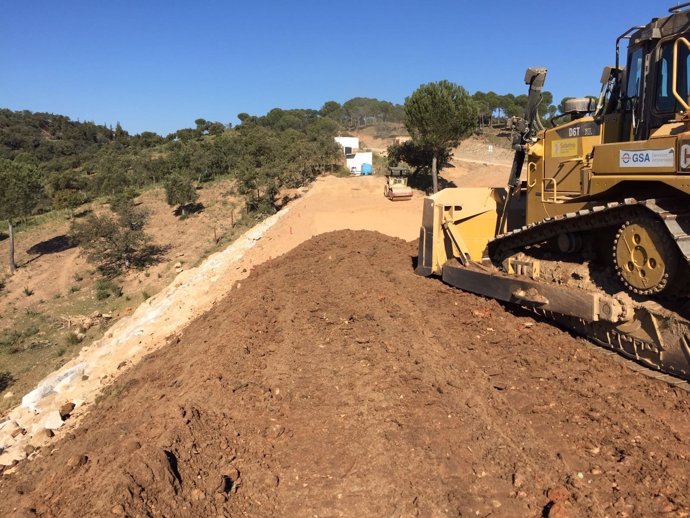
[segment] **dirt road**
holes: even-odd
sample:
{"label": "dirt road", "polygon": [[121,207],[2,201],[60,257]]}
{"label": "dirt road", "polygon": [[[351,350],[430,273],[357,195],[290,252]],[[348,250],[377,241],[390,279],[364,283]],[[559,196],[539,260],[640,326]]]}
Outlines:
{"label": "dirt road", "polygon": [[413,244],[371,232],[342,231],[318,236],[283,256],[259,266],[221,302],[190,325],[179,340],[147,357],[118,380],[72,433],[11,476],[4,476],[0,488],[0,516],[477,516],[687,516],[690,508],[687,462],[690,451],[689,395],[628,369],[625,363],[542,322],[510,313],[498,304],[447,287],[437,280],[417,277],[412,271]]}

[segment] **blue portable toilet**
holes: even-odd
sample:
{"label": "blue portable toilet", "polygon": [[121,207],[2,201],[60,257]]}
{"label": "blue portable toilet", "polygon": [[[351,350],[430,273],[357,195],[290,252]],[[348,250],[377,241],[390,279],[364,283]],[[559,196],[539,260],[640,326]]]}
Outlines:
{"label": "blue portable toilet", "polygon": [[372,164],[367,163],[363,163],[361,166],[361,171],[362,175],[372,175],[373,167],[372,169]]}

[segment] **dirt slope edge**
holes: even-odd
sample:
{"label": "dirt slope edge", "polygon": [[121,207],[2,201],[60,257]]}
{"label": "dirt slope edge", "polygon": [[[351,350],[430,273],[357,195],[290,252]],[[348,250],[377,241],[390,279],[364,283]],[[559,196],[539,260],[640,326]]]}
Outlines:
{"label": "dirt slope edge", "polygon": [[[140,305],[133,314],[120,320],[110,328],[104,337],[82,350],[77,357],[43,379],[36,388],[23,397],[21,405],[11,410],[0,424],[0,466],[9,465],[25,457],[27,445],[47,442],[45,430],[63,426],[58,414],[61,406],[67,402],[76,405],[77,411],[65,425],[70,429],[78,424],[83,405],[90,404],[100,390],[121,374],[123,368],[133,364],[146,354],[161,346],[174,334],[230,290],[233,281],[244,276],[237,264],[266,232],[289,212],[287,208],[253,227],[225,249],[210,256],[200,266],[180,273],[169,286]],[[21,434],[15,434],[15,427],[25,431]],[[43,441],[35,437],[43,434]]]}
{"label": "dirt slope edge", "polygon": [[370,232],[339,231],[315,237],[282,257],[254,268],[251,276],[206,314],[194,321],[177,341],[149,355],[120,378],[86,416],[80,428],[0,483],[0,516],[466,516],[541,516],[545,509],[560,509],[560,516],[688,516],[688,401],[686,393],[635,373],[606,354],[550,326],[505,312],[501,306],[414,275],[410,267],[415,245]]}

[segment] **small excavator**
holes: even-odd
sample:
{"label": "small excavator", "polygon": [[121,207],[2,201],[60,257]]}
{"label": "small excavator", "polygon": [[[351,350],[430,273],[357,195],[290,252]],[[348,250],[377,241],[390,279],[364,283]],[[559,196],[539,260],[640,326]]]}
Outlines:
{"label": "small excavator", "polygon": [[[669,15],[651,20],[647,25],[629,28],[615,40],[615,65],[604,67],[599,97],[566,100],[563,113],[545,128],[538,112],[547,71],[542,68],[529,68],[524,79],[530,91],[524,116],[510,121],[514,159],[507,185],[494,188],[448,188],[425,198],[420,235],[417,274],[440,276],[444,282],[464,290],[526,308],[650,368],[690,381],[690,45],[690,1],[669,9]],[[627,62],[620,64],[621,44],[627,39]]]}

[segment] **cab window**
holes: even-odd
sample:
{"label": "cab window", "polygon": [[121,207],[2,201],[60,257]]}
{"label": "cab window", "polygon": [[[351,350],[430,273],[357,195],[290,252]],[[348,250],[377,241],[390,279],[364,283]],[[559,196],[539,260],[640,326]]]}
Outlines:
{"label": "cab window", "polygon": [[630,58],[628,69],[628,77],[626,95],[629,98],[637,97],[640,92],[640,86],[642,66],[643,50],[642,48],[636,48],[633,52]]}
{"label": "cab window", "polygon": [[[656,111],[663,113],[673,113],[680,109],[673,94],[673,42],[669,42],[661,47],[657,64],[657,69],[656,94],[655,105]],[[690,84],[690,67],[689,65],[690,55],[687,48],[683,45],[679,45],[678,50],[677,90],[680,96],[687,100],[689,94],[688,87]]]}

